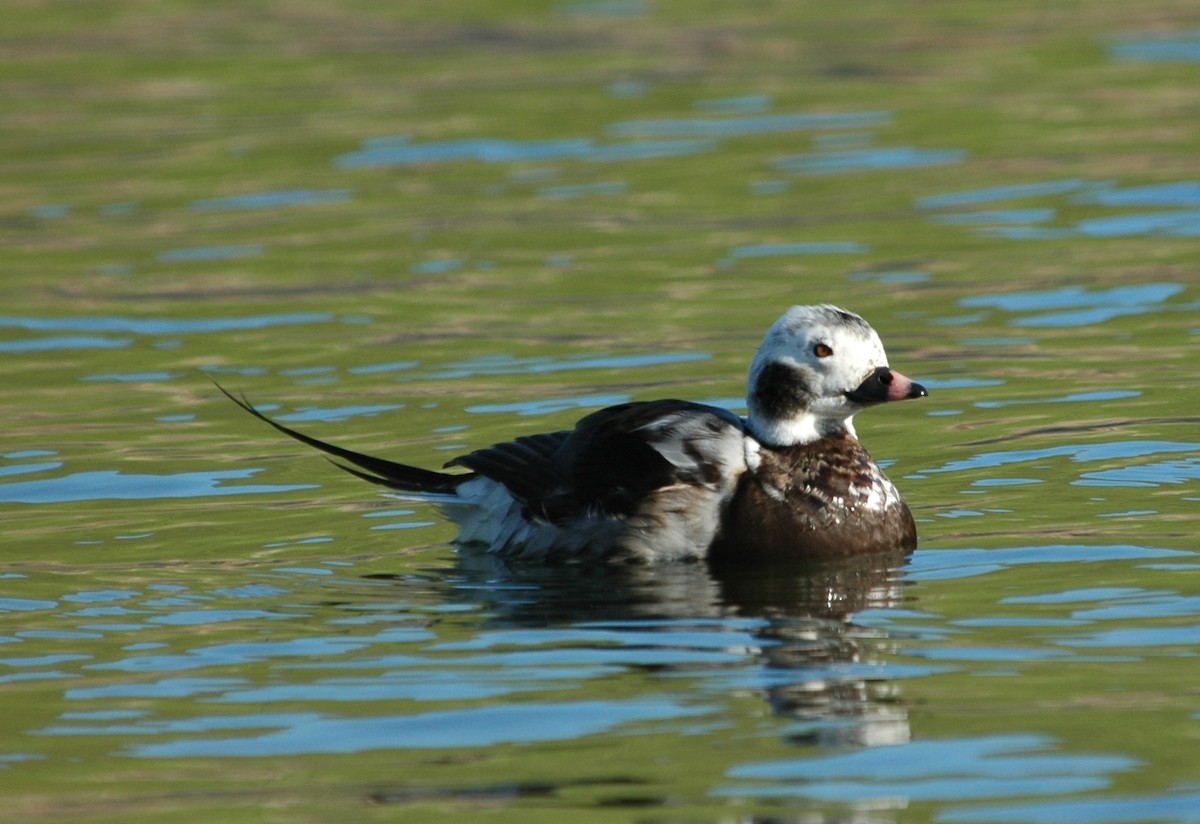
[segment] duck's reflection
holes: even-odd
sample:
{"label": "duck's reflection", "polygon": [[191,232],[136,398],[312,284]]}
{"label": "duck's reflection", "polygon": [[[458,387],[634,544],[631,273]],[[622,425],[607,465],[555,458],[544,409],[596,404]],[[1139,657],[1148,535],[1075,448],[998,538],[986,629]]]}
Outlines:
{"label": "duck's reflection", "polygon": [[766,641],[761,652],[762,666],[778,678],[765,692],[773,712],[798,722],[788,736],[793,742],[826,746],[874,746],[907,742],[910,736],[908,720],[895,683],[889,680],[876,658],[889,641],[886,633],[854,622],[854,613],[899,606],[903,600],[902,568],[907,556],[901,552],[878,555],[855,556],[770,570],[714,570],[721,577],[724,600],[746,614],[756,614],[768,619],[758,635]]}
{"label": "duck's reflection", "polygon": [[[787,737],[798,744],[873,746],[908,741],[909,724],[897,690],[880,659],[889,642],[886,631],[855,622],[855,613],[899,606],[904,600],[903,568],[907,554],[896,552],[788,564],[717,566],[701,563],[630,566],[508,566],[486,556],[464,554],[450,583],[460,601],[466,598],[484,608],[489,628],[634,627],[639,632],[677,633],[698,627],[714,632],[726,621],[750,640],[728,666],[740,668],[737,682],[760,690],[774,714],[794,720]],[[663,663],[662,669],[685,673],[691,664]],[[748,664],[758,670],[746,676],[741,672]]]}

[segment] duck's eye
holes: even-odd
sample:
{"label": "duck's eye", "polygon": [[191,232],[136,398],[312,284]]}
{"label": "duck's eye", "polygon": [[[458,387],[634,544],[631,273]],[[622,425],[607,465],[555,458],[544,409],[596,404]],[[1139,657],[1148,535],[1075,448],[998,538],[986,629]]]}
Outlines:
{"label": "duck's eye", "polygon": [[828,345],[824,343],[818,343],[814,346],[813,351],[814,355],[819,358],[826,358],[833,355],[833,349]]}

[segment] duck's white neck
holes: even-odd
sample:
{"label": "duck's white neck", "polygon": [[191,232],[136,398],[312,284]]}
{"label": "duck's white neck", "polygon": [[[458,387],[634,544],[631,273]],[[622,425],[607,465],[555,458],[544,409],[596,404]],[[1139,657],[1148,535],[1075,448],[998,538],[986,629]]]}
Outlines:
{"label": "duck's white neck", "polygon": [[747,427],[757,440],[764,445],[775,447],[797,446],[811,443],[825,437],[836,435],[847,435],[853,438],[857,437],[851,418],[839,419],[820,416],[806,412],[785,419],[769,418],[754,415],[752,409],[747,421]]}

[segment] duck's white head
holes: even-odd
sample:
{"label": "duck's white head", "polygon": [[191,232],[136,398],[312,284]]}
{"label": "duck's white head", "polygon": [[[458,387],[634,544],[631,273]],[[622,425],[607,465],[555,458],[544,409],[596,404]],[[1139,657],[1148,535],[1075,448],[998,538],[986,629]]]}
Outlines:
{"label": "duck's white head", "polygon": [[765,445],[784,446],[808,443],[826,436],[844,434],[855,435],[852,418],[858,411],[878,403],[927,396],[925,388],[890,368],[881,340],[873,328],[860,316],[831,305],[793,306],[770,327],[750,366],[747,393],[749,429]]}

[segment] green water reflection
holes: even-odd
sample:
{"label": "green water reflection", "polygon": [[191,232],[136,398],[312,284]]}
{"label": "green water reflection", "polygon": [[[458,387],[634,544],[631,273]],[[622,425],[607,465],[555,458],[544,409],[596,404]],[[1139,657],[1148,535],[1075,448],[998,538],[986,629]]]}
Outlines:
{"label": "green water reflection", "polygon": [[[1200,603],[1197,552],[1197,193],[1193,8],[1186,3],[955,3],[928,7],[686,3],[235,4],[19,4],[5,11],[0,356],[2,558],[0,562],[0,778],[6,821],[90,821],[554,820],[1195,821]],[[503,438],[562,427],[596,405],[674,395],[740,409],[746,364],[764,329],[789,304],[823,301],[851,307],[879,328],[895,366],[934,390],[924,406],[864,413],[858,431],[911,503],[923,538],[916,556],[797,570],[508,570],[451,550],[452,531],[428,505],[386,499],[245,417],[214,389],[211,377],[321,438],[428,467]]]}

